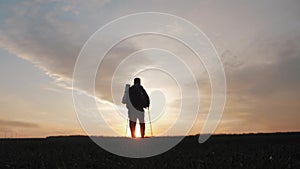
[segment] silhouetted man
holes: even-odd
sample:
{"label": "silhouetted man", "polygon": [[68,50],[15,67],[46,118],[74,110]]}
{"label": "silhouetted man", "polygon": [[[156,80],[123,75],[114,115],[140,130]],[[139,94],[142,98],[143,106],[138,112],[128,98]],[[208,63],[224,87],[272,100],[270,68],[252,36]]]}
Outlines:
{"label": "silhouetted man", "polygon": [[127,109],[128,107],[129,125],[130,129],[132,138],[136,138],[135,134],[136,122],[138,118],[140,125],[141,137],[143,138],[145,135],[145,131],[144,112],[144,108],[145,108],[149,107],[150,103],[149,97],[147,93],[141,84],[141,82],[140,78],[135,78],[134,81],[134,86],[133,84],[130,88],[128,84],[127,84],[125,89],[125,93],[123,97],[122,103],[126,104]]}

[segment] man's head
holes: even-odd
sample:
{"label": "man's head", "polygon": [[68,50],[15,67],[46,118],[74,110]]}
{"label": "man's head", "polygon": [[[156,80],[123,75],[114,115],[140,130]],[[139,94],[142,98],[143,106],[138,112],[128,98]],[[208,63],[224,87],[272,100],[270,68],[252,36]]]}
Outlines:
{"label": "man's head", "polygon": [[134,81],[134,85],[140,85],[141,83],[141,82],[140,78],[135,78]]}

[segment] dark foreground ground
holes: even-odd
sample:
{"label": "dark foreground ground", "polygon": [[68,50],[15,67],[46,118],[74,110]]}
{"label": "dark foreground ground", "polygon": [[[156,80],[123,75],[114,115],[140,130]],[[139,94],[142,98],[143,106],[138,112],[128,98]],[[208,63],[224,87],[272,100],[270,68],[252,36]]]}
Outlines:
{"label": "dark foreground ground", "polygon": [[281,133],[277,134],[229,135],[216,135],[211,137],[208,141],[203,144],[198,144],[197,137],[193,136],[187,137],[179,144],[175,147],[167,152],[158,156],[144,159],[133,159],[116,156],[100,148],[87,137],[55,137],[44,139],[0,139],[0,169],[67,169],[120,168],[139,168],[137,169],[147,168],[151,169],[158,168],[193,168],[226,169],[239,168],[252,169],[259,168],[266,169],[270,168],[287,169],[291,168],[296,169],[300,169],[300,133]]}

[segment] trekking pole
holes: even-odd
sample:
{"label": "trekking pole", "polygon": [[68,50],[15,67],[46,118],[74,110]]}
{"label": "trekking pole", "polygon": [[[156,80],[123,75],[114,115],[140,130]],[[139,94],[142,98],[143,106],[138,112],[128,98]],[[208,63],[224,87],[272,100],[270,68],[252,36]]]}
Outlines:
{"label": "trekking pole", "polygon": [[151,135],[153,137],[152,125],[150,115],[150,111],[148,106],[148,114],[150,123]]}
{"label": "trekking pole", "polygon": [[129,119],[125,119],[127,120],[126,123],[125,138],[127,136],[127,132],[129,123]]}

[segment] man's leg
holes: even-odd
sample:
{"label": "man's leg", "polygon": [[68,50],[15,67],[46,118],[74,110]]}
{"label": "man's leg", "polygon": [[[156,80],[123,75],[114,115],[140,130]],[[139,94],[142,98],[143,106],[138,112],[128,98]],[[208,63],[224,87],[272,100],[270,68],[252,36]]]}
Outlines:
{"label": "man's leg", "polygon": [[130,125],[131,134],[132,138],[133,138],[137,137],[135,136],[135,132],[136,122],[130,120],[129,126]]}
{"label": "man's leg", "polygon": [[141,137],[144,138],[145,134],[145,123],[140,123],[140,125]]}

